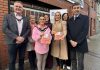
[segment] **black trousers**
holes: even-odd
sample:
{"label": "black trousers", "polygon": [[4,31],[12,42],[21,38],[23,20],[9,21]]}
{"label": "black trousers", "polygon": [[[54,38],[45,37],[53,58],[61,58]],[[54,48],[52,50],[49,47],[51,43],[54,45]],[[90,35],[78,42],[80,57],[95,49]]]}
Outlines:
{"label": "black trousers", "polygon": [[70,47],[68,45],[68,60],[63,60],[61,61],[63,65],[70,66],[71,66],[71,62],[70,53]]}
{"label": "black trousers", "polygon": [[34,70],[36,66],[36,55],[34,50],[32,51],[28,51],[28,55],[30,66],[31,70]]}
{"label": "black trousers", "polygon": [[69,42],[67,37],[66,36],[67,42],[67,44],[68,48],[67,46],[68,50],[68,60],[63,60],[61,61],[63,65],[70,66],[71,66],[71,62],[70,49],[70,42]]}
{"label": "black trousers", "polygon": [[84,70],[84,53],[83,53],[76,51],[71,51],[71,60],[72,66],[72,70]]}
{"label": "black trousers", "polygon": [[25,44],[8,44],[8,49],[9,63],[9,70],[16,70],[15,67],[17,55],[18,52],[18,58],[19,62],[18,60],[18,66],[19,66],[18,70],[24,70],[24,62],[25,52],[27,44],[28,43],[23,43]]}
{"label": "black trousers", "polygon": [[46,68],[47,68],[51,69],[53,66],[53,56],[51,56],[51,49],[53,40],[52,42],[51,40],[51,44],[49,46],[49,50],[46,62]]}

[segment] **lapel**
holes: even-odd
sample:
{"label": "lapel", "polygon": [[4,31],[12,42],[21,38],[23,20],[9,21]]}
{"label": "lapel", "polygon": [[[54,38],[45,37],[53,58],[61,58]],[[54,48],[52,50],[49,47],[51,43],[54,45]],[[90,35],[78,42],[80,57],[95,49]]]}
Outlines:
{"label": "lapel", "polygon": [[71,24],[74,24],[75,23],[74,16],[72,16],[71,19]]}
{"label": "lapel", "polygon": [[82,16],[82,14],[79,14],[78,18],[80,19]]}
{"label": "lapel", "polygon": [[[18,29],[16,18],[14,13],[11,13],[11,15],[13,18],[12,19],[14,20],[12,20],[14,24],[14,26],[17,32],[17,34],[19,34]],[[23,32],[25,25],[25,16],[22,16],[23,20],[22,30],[21,34],[22,36]]]}
{"label": "lapel", "polygon": [[76,21],[74,19],[74,16],[72,16],[72,21]]}
{"label": "lapel", "polygon": [[71,20],[72,20],[74,24],[77,20],[77,19],[81,19],[82,15],[83,14],[79,14],[79,16],[75,18],[75,19],[74,21],[74,16],[72,16]]}
{"label": "lapel", "polygon": [[17,32],[18,35],[18,28],[16,18],[14,13],[11,13],[12,18],[12,22],[14,27]]}

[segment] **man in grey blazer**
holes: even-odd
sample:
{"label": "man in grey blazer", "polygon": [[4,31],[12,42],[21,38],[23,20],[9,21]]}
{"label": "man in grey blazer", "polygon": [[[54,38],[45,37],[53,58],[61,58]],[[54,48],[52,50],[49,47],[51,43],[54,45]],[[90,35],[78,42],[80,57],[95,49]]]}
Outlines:
{"label": "man in grey blazer", "polygon": [[27,38],[29,34],[30,30],[29,20],[24,16],[22,14],[23,10],[23,6],[22,2],[18,1],[17,0],[14,4],[14,13],[8,14],[5,16],[4,15],[3,28],[3,33],[4,31],[6,41],[8,46],[8,50],[9,62],[9,70],[15,70],[15,66],[17,55],[18,52],[18,56],[19,62],[18,60],[19,66],[19,70],[24,70],[24,60],[25,50],[27,45],[28,39]]}

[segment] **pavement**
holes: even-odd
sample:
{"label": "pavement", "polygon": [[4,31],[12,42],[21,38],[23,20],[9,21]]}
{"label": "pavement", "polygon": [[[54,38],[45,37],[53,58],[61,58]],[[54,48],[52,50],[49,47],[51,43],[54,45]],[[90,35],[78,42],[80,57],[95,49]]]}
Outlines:
{"label": "pavement", "polygon": [[85,53],[84,63],[85,69],[83,70],[100,70],[100,34],[97,34],[97,35],[90,37],[88,44],[89,46],[89,51],[86,55]]}

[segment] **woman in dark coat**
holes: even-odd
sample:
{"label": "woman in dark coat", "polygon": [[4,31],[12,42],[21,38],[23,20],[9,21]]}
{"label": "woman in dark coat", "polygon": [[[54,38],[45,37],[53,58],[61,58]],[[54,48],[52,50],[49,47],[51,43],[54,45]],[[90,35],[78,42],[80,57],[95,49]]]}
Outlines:
{"label": "woman in dark coat", "polygon": [[[68,50],[68,60],[64,61],[66,60],[62,60],[63,66],[63,70],[66,66],[68,70],[70,70],[71,63],[70,54],[70,50],[69,43],[67,40]],[[64,13],[62,16],[62,20],[65,21],[66,21],[66,24],[67,22],[69,18],[68,13]],[[67,35],[66,38],[68,40]],[[68,25],[66,25],[66,26],[67,26]]]}
{"label": "woman in dark coat", "polygon": [[[47,68],[51,69],[53,66],[53,58],[50,53],[51,53],[51,48],[52,44],[51,46],[52,42],[51,40],[51,44],[49,46],[49,51],[46,63],[46,68]],[[46,23],[45,23],[51,30],[52,32],[52,24],[50,22],[50,18],[48,14],[46,14],[44,15],[45,19]]]}

